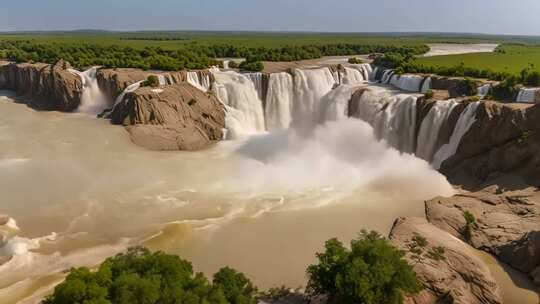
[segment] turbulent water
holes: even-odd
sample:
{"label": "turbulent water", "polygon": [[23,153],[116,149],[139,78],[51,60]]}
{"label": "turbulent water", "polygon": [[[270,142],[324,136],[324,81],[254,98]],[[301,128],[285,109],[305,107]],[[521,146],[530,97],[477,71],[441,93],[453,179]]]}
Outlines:
{"label": "turbulent water", "polygon": [[95,116],[103,112],[103,111],[111,106],[109,102],[100,90],[96,76],[97,71],[97,67],[93,67],[83,72],[80,72],[73,69],[69,71],[77,75],[81,78],[83,89],[81,98],[81,102],[76,112],[78,112]]}
{"label": "turbulent water", "polygon": [[[327,68],[296,69],[291,73],[270,74],[265,92],[262,74],[211,70],[215,82],[211,85],[209,75],[198,72],[188,72],[187,81],[203,91],[211,90],[226,107],[227,140],[205,151],[168,153],[146,151],[131,144],[124,130],[89,116],[32,111],[6,97],[0,97],[0,145],[5,148],[0,151],[0,187],[6,203],[0,207],[0,212],[11,215],[9,239],[0,246],[0,262],[12,258],[0,266],[0,303],[26,298],[32,303],[63,277],[62,270],[81,265],[91,266],[130,245],[141,244],[179,254],[193,261],[197,269],[210,274],[223,265],[230,265],[248,273],[260,287],[304,285],[304,269],[327,238],[338,236],[349,240],[363,227],[386,233],[397,216],[423,216],[423,200],[440,195],[451,195],[453,190],[444,177],[433,169],[455,153],[462,137],[474,122],[477,103],[470,103],[459,118],[449,142],[439,147],[439,132],[458,102],[452,100],[436,102],[421,123],[417,117],[418,94],[398,92],[387,85],[368,83],[376,74],[368,64],[346,66],[339,74]],[[430,78],[412,75],[394,75],[392,70],[385,70],[381,81],[412,92],[427,91],[431,86]],[[104,105],[95,89],[95,69],[80,74],[85,88],[79,112],[96,114]],[[138,88],[140,83],[135,83],[124,90],[117,100]],[[351,96],[359,85],[365,89],[362,95],[351,102]]]}
{"label": "turbulent water", "polygon": [[[304,284],[304,270],[326,239],[336,236],[350,240],[361,228],[376,229],[386,234],[396,216],[423,215],[423,200],[438,195],[450,195],[454,191],[442,175],[432,169],[428,163],[410,154],[403,154],[387,145],[410,151],[408,124],[414,123],[411,95],[387,96],[395,102],[366,122],[348,117],[348,104],[353,88],[344,85],[332,90],[336,82],[328,69],[295,70],[295,75],[277,74],[270,77],[265,110],[253,81],[246,76],[233,72],[215,72],[215,92],[227,108],[227,125],[230,137],[240,139],[225,142],[205,151],[168,153],[147,151],[133,145],[122,128],[109,125],[106,121],[85,116],[51,112],[35,112],[2,96],[0,100],[0,146],[0,183],[4,200],[0,212],[10,214],[18,226],[0,252],[3,257],[14,256],[0,267],[0,304],[23,298],[36,299],[62,278],[62,271],[73,266],[92,265],[130,245],[141,244],[179,254],[193,261],[196,268],[210,274],[222,265],[231,265],[247,273],[262,288],[283,284],[295,286]],[[367,112],[381,107],[366,94]],[[383,125],[393,126],[381,134]]]}

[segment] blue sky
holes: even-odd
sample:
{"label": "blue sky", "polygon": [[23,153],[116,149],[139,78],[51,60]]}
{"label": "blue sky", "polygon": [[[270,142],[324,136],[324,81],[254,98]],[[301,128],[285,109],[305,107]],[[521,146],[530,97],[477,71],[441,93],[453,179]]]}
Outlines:
{"label": "blue sky", "polygon": [[260,30],[277,31],[288,30],[311,31],[337,31],[358,32],[391,31],[466,32],[502,34],[540,35],[540,0],[337,0],[0,0],[0,31],[13,30],[60,30],[83,29],[134,30]]}

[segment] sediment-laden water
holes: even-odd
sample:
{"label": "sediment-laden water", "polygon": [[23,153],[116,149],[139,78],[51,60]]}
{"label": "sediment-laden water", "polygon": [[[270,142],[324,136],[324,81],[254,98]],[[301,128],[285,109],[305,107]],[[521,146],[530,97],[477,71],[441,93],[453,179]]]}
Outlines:
{"label": "sediment-laden water", "polygon": [[304,285],[304,269],[327,238],[336,236],[348,241],[362,228],[374,229],[386,234],[396,216],[422,216],[423,200],[438,195],[450,195],[453,190],[444,177],[432,169],[427,162],[399,152],[376,140],[370,125],[354,118],[320,124],[308,134],[290,130],[267,133],[235,141],[227,141],[201,152],[151,152],[133,145],[124,129],[87,115],[34,111],[5,97],[0,98],[0,179],[2,204],[0,211],[12,217],[18,227],[0,250],[0,254],[13,257],[0,266],[0,303],[7,303],[24,298],[34,301],[62,278],[62,271],[74,266],[95,265],[105,258],[132,245],[141,244],[179,254],[193,261],[196,269],[210,274],[221,266],[230,265],[244,271],[261,287]]}

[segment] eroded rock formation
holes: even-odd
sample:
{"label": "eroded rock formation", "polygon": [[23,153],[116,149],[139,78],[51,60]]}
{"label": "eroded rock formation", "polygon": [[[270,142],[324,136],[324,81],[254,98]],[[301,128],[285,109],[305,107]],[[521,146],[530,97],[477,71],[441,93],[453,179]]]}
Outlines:
{"label": "eroded rock formation", "polygon": [[[422,218],[401,218],[396,220],[390,234],[390,240],[397,247],[407,252],[406,258],[412,265],[420,280],[426,288],[412,298],[408,299],[409,303],[423,304],[440,303],[461,303],[465,304],[486,303],[503,303],[500,289],[487,266],[468,245],[446,232],[432,225]],[[424,239],[427,243],[420,249],[424,252],[429,252],[436,248],[444,248],[444,254],[434,257],[424,254],[419,257],[411,252],[415,237]]]}
{"label": "eroded rock formation", "polygon": [[[502,192],[496,187],[492,187],[479,192],[459,194],[449,198],[436,198],[426,202],[426,215],[430,223],[469,243],[473,247],[490,252],[500,260],[525,273],[529,274],[536,284],[540,285],[540,192],[535,187],[517,191]],[[466,213],[470,213],[471,217],[467,223]]]}
{"label": "eroded rock formation", "polygon": [[444,162],[440,171],[447,176],[452,183],[467,186],[481,185],[487,182],[510,174],[516,177],[521,177],[528,184],[537,185],[540,178],[540,122],[540,105],[531,106],[509,105],[490,101],[486,101],[481,103],[476,112],[476,121],[462,138],[456,154]]}
{"label": "eroded rock formation", "polygon": [[154,150],[193,150],[202,148],[215,141],[220,140],[223,136],[223,130],[225,126],[225,110],[222,104],[213,95],[205,93],[187,83],[183,82],[178,84],[156,89],[145,87],[126,95],[122,101],[115,108],[110,116],[112,123],[127,126],[132,138],[135,143]]}
{"label": "eroded rock formation", "polygon": [[28,105],[37,109],[44,110],[73,111],[78,107],[81,101],[82,82],[80,77],[69,71],[71,67],[69,63],[61,60],[54,65],[35,63],[37,64],[23,63],[16,64],[12,63],[0,66],[0,89],[12,90],[22,97],[28,100]]}

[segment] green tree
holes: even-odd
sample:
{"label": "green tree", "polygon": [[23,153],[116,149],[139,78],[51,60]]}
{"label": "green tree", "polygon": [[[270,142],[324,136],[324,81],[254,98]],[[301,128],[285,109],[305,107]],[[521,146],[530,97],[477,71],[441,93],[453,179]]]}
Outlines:
{"label": "green tree", "polygon": [[357,239],[352,240],[350,249],[345,248],[339,240],[333,238],[325,243],[325,252],[317,254],[318,264],[310,265],[307,270],[308,282],[308,292],[315,295],[327,294],[334,303],[362,303],[369,304],[402,303],[404,294],[410,294],[420,292],[422,286],[412,268],[404,258],[405,252],[397,249],[376,232],[368,232],[363,230]]}
{"label": "green tree", "polygon": [[229,267],[224,267],[214,274],[213,281],[214,286],[220,288],[224,293],[226,298],[229,303],[236,304],[252,304],[256,303],[255,296],[257,294],[257,290],[245,275]]}
{"label": "green tree", "polygon": [[108,259],[100,265],[97,271],[92,272],[86,268],[72,269],[64,282],[55,287],[55,291],[42,302],[46,304],[154,304],[171,303],[192,304],[235,304],[254,303],[256,289],[244,275],[230,268],[225,268],[216,274],[213,285],[200,273],[194,274],[191,263],[175,255],[169,255],[162,252],[151,252],[147,249],[140,247],[136,247]]}

